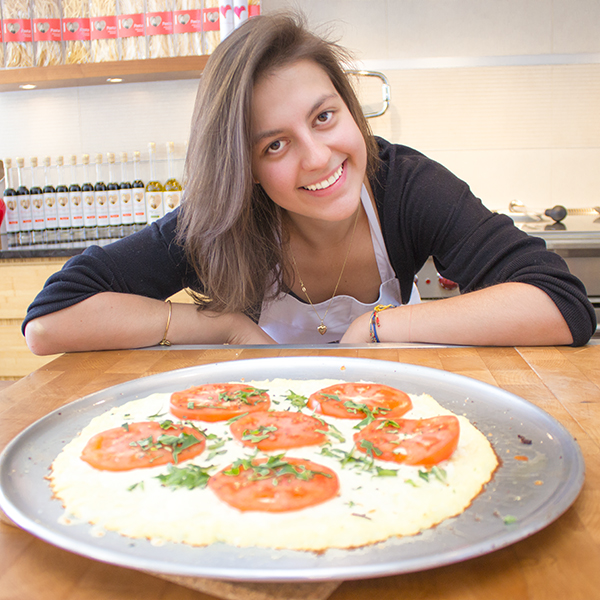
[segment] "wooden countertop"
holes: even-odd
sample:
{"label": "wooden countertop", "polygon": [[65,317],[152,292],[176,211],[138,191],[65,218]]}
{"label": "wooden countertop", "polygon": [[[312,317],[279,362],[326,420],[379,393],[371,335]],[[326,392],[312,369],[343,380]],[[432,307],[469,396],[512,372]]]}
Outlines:
{"label": "wooden countertop", "polygon": [[[422,572],[375,579],[344,582],[320,591],[332,600],[394,599],[497,600],[600,599],[600,345],[592,345],[581,348],[414,348],[380,347],[315,349],[214,347],[210,348],[97,352],[64,355],[0,392],[0,449],[24,428],[57,407],[95,391],[139,377],[184,367],[221,361],[280,356],[353,356],[422,365],[468,376],[508,390],[537,405],[561,422],[579,442],[586,462],[586,480],[579,498],[561,518],[530,538],[484,556],[457,564]],[[133,600],[207,600],[212,592],[222,597],[267,598],[270,585],[257,584],[237,590],[203,588],[207,594],[147,574],[94,561],[54,547],[3,521],[0,526],[0,595],[1,599],[54,600]],[[297,591],[298,597],[311,598],[308,592]],[[278,595],[289,600],[293,595]]]}

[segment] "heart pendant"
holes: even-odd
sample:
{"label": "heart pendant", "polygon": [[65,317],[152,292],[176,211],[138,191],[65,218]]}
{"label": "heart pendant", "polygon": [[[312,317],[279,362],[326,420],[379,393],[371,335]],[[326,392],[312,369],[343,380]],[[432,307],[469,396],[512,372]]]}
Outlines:
{"label": "heart pendant", "polygon": [[327,331],[327,326],[322,323],[322,324],[317,327],[318,332],[322,335],[324,335]]}

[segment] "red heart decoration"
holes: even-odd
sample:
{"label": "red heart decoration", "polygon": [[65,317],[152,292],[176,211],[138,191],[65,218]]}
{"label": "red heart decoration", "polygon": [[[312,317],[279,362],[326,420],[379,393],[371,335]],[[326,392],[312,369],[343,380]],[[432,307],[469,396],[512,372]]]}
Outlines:
{"label": "red heart decoration", "polygon": [[223,17],[226,17],[227,12],[231,10],[232,9],[231,5],[220,6],[220,12],[222,13]]}
{"label": "red heart decoration", "polygon": [[244,6],[236,6],[238,7],[234,7],[234,11],[237,17],[240,18],[241,13],[246,10],[246,7]]}

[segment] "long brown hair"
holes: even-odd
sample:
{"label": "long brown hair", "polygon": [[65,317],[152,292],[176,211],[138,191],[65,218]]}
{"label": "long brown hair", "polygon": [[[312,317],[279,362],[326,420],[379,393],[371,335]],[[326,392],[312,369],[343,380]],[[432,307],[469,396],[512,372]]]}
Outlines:
{"label": "long brown hair", "polygon": [[243,312],[255,315],[271,284],[275,283],[275,296],[283,289],[284,255],[282,245],[281,210],[252,179],[251,104],[254,85],[261,75],[303,59],[311,60],[323,68],[353,116],[365,140],[368,158],[367,175],[374,172],[377,155],[376,144],[355,93],[341,65],[350,61],[344,48],[309,32],[300,15],[276,14],[251,18],[221,42],[209,59],[200,81],[192,122],[192,128],[185,168],[186,191],[178,224],[178,238],[204,287],[203,294],[194,296],[201,307],[221,312]]}

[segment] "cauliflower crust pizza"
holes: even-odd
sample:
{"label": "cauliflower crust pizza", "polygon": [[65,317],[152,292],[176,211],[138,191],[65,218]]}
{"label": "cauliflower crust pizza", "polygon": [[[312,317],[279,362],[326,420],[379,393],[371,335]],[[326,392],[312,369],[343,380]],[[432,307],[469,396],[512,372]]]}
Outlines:
{"label": "cauliflower crust pizza", "polygon": [[271,380],[200,385],[170,394],[156,394],[115,407],[93,419],[63,450],[53,462],[48,476],[55,497],[64,504],[63,524],[90,522],[93,535],[111,531],[134,538],[147,538],[157,545],[167,541],[202,546],[220,542],[241,547],[255,546],[320,552],[332,548],[354,548],[380,542],[392,537],[414,535],[466,510],[492,476],[499,462],[488,440],[463,416],[452,414],[427,395],[410,395],[389,386],[366,382],[275,379]]}

